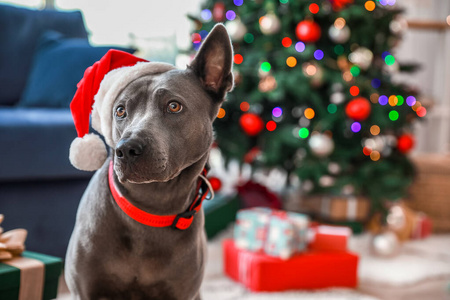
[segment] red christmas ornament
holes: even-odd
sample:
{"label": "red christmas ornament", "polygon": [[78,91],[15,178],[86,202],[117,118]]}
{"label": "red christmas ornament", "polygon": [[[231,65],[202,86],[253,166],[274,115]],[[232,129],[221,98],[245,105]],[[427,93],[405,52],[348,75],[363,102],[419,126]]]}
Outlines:
{"label": "red christmas ornament", "polygon": [[363,97],[359,97],[350,101],[347,105],[345,109],[345,112],[348,117],[356,121],[363,121],[368,118],[371,112],[371,105],[369,101],[365,98]]}
{"label": "red christmas ornament", "polygon": [[213,20],[216,22],[220,22],[224,21],[225,17],[225,4],[222,2],[218,2],[214,4],[212,15],[213,13]]}
{"label": "red christmas ornament", "polygon": [[221,189],[222,185],[222,183],[220,179],[216,177],[211,177],[208,179],[211,184],[212,187],[214,191],[219,191]]}
{"label": "red christmas ornament", "polygon": [[399,137],[397,141],[397,149],[403,154],[405,154],[409,152],[413,148],[415,144],[415,140],[413,135],[408,134],[404,134]]}
{"label": "red christmas ornament", "polygon": [[264,123],[260,116],[252,113],[245,113],[240,117],[239,122],[239,123],[241,127],[247,135],[251,136],[255,136],[260,133],[263,129],[264,127]]}
{"label": "red christmas ornament", "polygon": [[300,41],[307,42],[315,42],[319,40],[321,36],[321,29],[319,25],[315,22],[311,20],[306,20],[299,22],[296,28],[295,32],[297,37]]}
{"label": "red christmas ornament", "polygon": [[342,9],[349,4],[353,3],[355,1],[351,0],[328,0],[331,2],[333,9],[333,10],[338,11]]}

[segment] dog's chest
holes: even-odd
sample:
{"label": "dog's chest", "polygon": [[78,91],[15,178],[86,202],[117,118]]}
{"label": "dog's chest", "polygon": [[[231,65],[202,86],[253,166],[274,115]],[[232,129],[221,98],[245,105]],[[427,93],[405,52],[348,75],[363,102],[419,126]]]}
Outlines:
{"label": "dog's chest", "polygon": [[107,251],[109,259],[103,260],[103,272],[110,278],[114,278],[113,282],[106,282],[111,288],[101,290],[109,290],[114,287],[114,295],[118,295],[122,294],[127,295],[126,299],[176,299],[173,295],[171,285],[168,274],[168,266],[172,265],[173,252],[162,249],[154,246],[158,244],[156,241],[151,244],[143,239],[138,239],[134,236],[121,233],[117,235],[116,245],[111,248],[116,251]]}

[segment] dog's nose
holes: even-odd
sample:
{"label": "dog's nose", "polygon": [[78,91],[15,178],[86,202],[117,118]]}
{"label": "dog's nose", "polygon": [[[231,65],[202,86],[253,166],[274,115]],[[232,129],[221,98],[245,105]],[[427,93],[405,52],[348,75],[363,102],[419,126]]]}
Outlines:
{"label": "dog's nose", "polygon": [[135,158],[139,156],[143,153],[143,145],[138,140],[134,139],[121,139],[116,146],[116,148],[115,152],[117,157],[120,158],[130,159]]}

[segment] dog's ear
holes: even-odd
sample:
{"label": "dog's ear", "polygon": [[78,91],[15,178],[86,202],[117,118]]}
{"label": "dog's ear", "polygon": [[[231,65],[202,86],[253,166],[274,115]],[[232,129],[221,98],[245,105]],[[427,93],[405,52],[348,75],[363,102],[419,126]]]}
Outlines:
{"label": "dog's ear", "polygon": [[204,87],[207,91],[211,92],[221,100],[222,100],[226,93],[233,88],[233,76],[232,72],[233,52],[230,38],[225,28],[222,24],[217,24],[212,30],[206,38],[196,56],[192,62],[190,67],[200,79]]}

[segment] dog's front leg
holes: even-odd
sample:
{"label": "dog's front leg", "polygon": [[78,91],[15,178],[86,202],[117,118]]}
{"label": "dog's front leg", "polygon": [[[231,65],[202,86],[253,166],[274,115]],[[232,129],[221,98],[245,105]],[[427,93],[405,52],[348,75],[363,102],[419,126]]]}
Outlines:
{"label": "dog's front leg", "polygon": [[201,296],[199,291],[198,294],[192,299],[195,300],[201,300]]}

